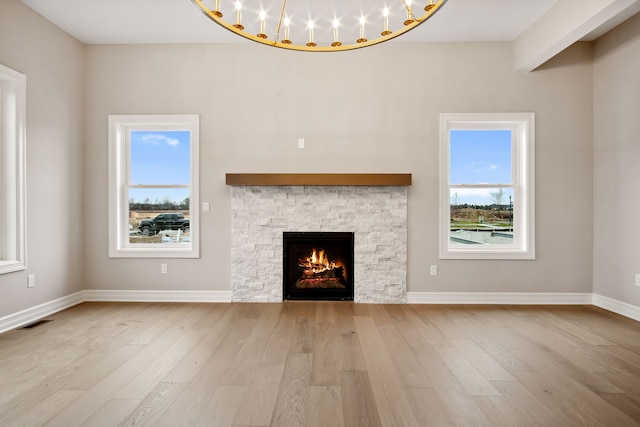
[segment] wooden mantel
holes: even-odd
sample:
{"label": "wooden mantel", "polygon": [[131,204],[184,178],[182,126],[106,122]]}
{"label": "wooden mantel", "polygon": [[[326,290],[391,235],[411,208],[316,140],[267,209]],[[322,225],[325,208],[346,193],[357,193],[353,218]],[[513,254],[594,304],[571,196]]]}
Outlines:
{"label": "wooden mantel", "polygon": [[226,184],[232,186],[409,186],[412,182],[412,174],[319,174],[297,173],[287,173],[281,174],[275,173],[253,174],[226,173]]}

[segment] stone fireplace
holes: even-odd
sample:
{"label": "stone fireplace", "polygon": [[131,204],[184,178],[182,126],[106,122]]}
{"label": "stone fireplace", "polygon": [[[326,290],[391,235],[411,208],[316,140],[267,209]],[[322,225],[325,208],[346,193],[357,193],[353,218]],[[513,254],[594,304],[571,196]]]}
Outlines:
{"label": "stone fireplace", "polygon": [[353,266],[353,300],[357,303],[406,303],[407,223],[407,185],[257,185],[253,183],[249,185],[232,184],[231,213],[231,280],[232,302],[283,302],[283,232],[331,232],[354,233]]}

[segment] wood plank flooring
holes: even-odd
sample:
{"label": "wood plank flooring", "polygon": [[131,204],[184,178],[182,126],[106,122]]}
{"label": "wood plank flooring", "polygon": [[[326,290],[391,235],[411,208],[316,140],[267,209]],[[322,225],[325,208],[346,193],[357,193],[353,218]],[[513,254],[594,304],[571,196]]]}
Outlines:
{"label": "wood plank flooring", "polygon": [[11,331],[0,335],[0,426],[212,426],[245,427],[284,426],[337,427],[370,426],[640,426],[640,323],[590,306],[487,306],[359,305],[343,302],[287,302],[276,304],[85,303],[46,318],[52,320],[33,329]]}

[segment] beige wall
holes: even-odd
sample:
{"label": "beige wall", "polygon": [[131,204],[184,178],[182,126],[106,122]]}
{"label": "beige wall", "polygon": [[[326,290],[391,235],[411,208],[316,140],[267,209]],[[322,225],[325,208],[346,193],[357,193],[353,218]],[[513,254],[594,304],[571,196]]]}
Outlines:
{"label": "beige wall", "polygon": [[[510,43],[447,44],[389,44],[355,52],[321,55],[280,51],[252,45],[125,46],[83,46],[16,0],[0,2],[0,62],[28,75],[28,271],[0,276],[0,317],[76,292],[81,289],[229,290],[230,265],[229,189],[224,183],[225,172],[412,172],[415,184],[409,188],[409,291],[592,292],[592,273],[598,293],[640,306],[636,288],[628,287],[639,257],[631,242],[620,243],[629,235],[626,221],[610,221],[604,205],[613,205],[625,220],[638,210],[637,173],[630,156],[637,153],[638,81],[629,73],[630,84],[613,84],[623,69],[638,69],[638,18],[597,43],[594,86],[591,43],[577,44],[531,74],[514,73]],[[537,261],[438,261],[438,113],[534,111],[537,119]],[[154,114],[158,113],[196,113],[201,115],[201,200],[211,202],[212,212],[203,215],[201,260],[141,260],[109,259],[107,243],[107,114]],[[36,288],[26,288],[26,274],[37,275]],[[430,263],[440,265],[438,277],[427,275]],[[169,275],[159,275],[159,262],[169,263]],[[297,137],[306,138],[306,149],[297,149]],[[594,146],[591,122],[596,117]],[[609,117],[607,112],[617,109],[621,114]]]}
{"label": "beige wall", "polygon": [[[1,0],[0,5],[0,63],[26,75],[27,81],[27,271],[0,275],[0,317],[71,294],[82,289],[82,192],[82,144],[81,133],[84,46],[16,0]],[[35,288],[27,289],[27,274],[36,274]]]}
{"label": "beige wall", "polygon": [[635,286],[635,274],[640,274],[640,156],[640,15],[636,15],[616,29],[602,37],[595,43],[594,58],[594,270],[593,274],[594,292],[636,306],[640,306],[640,287]]}
{"label": "beige wall", "polygon": [[[94,46],[86,47],[85,184],[84,216],[91,219],[91,232],[84,237],[85,284],[88,289],[205,290],[228,290],[230,281],[230,191],[223,181],[226,172],[412,172],[415,183],[409,189],[408,291],[549,292],[592,292],[592,55],[590,43],[576,45],[532,74],[515,74],[510,43],[446,44],[395,43],[347,53],[311,54],[284,51],[252,45]],[[535,111],[537,123],[537,261],[438,261],[438,113],[443,112],[514,112]],[[112,114],[157,114],[162,113],[196,113],[201,115],[201,201],[210,201],[213,211],[202,215],[202,257],[198,260],[133,260],[108,258],[107,203],[107,115]],[[440,265],[438,277],[427,275],[430,263]],[[160,261],[169,263],[169,275],[160,275]],[[297,137],[306,138],[306,149],[297,149]]]}

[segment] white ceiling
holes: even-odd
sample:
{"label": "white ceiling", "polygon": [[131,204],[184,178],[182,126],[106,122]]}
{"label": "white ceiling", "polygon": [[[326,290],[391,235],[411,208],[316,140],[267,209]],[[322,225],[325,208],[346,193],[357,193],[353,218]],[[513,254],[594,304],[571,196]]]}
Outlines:
{"label": "white ceiling", "polygon": [[[496,41],[513,42],[514,70],[528,72],[535,69],[577,41],[595,39],[640,11],[640,0],[448,0],[441,9],[423,24],[391,42],[427,41],[432,42],[479,42]],[[250,43],[214,23],[190,0],[20,0],[25,4],[80,41],[87,44],[144,44],[225,43]],[[390,10],[389,26],[392,31],[402,28],[402,22],[406,17],[403,0],[287,0],[286,12],[291,18],[291,39],[298,44],[305,43],[308,36],[306,24],[310,18],[315,22],[315,41],[320,45],[330,45],[333,37],[331,26],[334,16],[340,19],[340,40],[349,44],[359,37],[357,21],[362,14],[366,16],[366,38],[374,38],[382,29],[382,6],[387,5]],[[267,14],[267,26],[265,32],[271,40],[275,39],[276,28],[283,0],[243,0],[242,22],[248,33],[259,33],[259,12],[263,7]],[[220,8],[228,22],[233,23],[235,15],[234,0],[221,0]],[[415,15],[420,16],[426,0],[414,0]],[[214,0],[204,0],[212,10]]]}
{"label": "white ceiling", "polygon": [[[189,0],[21,0],[27,5],[81,42],[89,44],[189,43],[246,42],[220,27],[208,18]],[[512,41],[551,7],[557,0],[448,0],[441,10],[423,25],[401,37],[398,41]],[[331,37],[330,26],[334,15],[341,18],[341,28],[355,26],[362,11],[366,11],[368,25],[372,29],[381,26],[381,10],[386,3],[398,19],[404,19],[402,0],[287,0],[287,12],[301,29],[300,37],[306,37],[304,25],[310,17],[316,20],[316,39]],[[258,11],[262,6],[267,10],[269,20],[276,22],[282,4],[280,0],[243,0],[243,22],[247,25],[257,20]],[[222,0],[220,9],[225,13],[225,18],[234,19],[233,0]],[[422,5],[418,10],[418,3],[427,3],[423,0],[414,2],[417,17],[422,10]],[[324,33],[321,29],[323,21],[327,29]]]}

